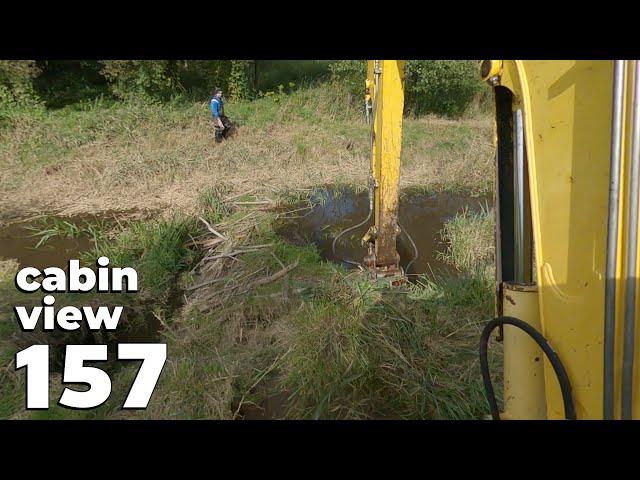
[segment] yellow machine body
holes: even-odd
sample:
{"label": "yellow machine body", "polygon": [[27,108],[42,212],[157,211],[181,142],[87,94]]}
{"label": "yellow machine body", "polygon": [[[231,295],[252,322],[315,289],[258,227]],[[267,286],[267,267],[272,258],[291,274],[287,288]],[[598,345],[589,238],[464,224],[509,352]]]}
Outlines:
{"label": "yellow machine body", "polygon": [[[503,331],[504,357],[504,367],[503,371],[504,383],[504,412],[500,418],[507,419],[546,419],[545,376],[543,359],[544,355],[541,349],[528,335],[517,328],[506,324]],[[538,290],[536,285],[516,285],[504,283],[502,290],[504,315],[521,319],[541,331],[538,300]]]}
{"label": "yellow machine body", "polygon": [[[555,351],[567,372],[578,419],[603,419],[605,294],[611,163],[614,78],[614,61],[517,61],[490,60],[481,64],[481,75],[494,89],[496,96],[496,285],[498,314],[522,319],[543,335]],[[403,61],[369,61],[366,100],[373,108],[371,173],[375,187],[375,225],[365,236],[370,242],[370,266],[378,271],[398,268],[396,247],[403,103]],[[503,325],[502,334],[504,345],[504,419],[560,419],[565,417],[563,398],[556,373],[538,345],[515,326]],[[623,96],[619,197],[615,283],[615,360],[613,364],[615,418],[621,418],[622,358],[625,294],[629,278],[639,278],[638,271],[625,272],[628,257],[629,187],[639,180],[630,176],[633,69],[626,66]],[[640,418],[640,394],[632,398],[632,418]],[[638,384],[638,360],[633,371],[633,386]],[[518,206],[508,204],[517,190]],[[637,344],[640,333],[639,324],[633,341]],[[518,167],[508,162],[518,157]]]}
{"label": "yellow machine body", "polygon": [[[500,301],[503,313],[522,319],[534,325],[547,339],[565,366],[571,383],[578,419],[603,419],[603,383],[605,284],[612,128],[613,61],[572,61],[503,61],[499,73],[493,72],[493,87],[508,89],[513,95],[513,110],[521,109],[524,128],[528,202],[533,242],[532,248],[537,305],[530,302],[514,308],[508,297],[513,293],[502,284]],[[557,379],[548,361],[544,359],[544,382],[534,373],[538,368],[529,361],[535,347],[532,341],[508,336],[505,330],[505,412],[509,418],[539,418],[544,409],[548,419],[564,418],[563,403]],[[615,386],[614,391],[615,417],[620,418],[620,394],[621,386],[624,297],[627,275],[638,277],[638,272],[625,272],[623,265],[628,254],[624,233],[627,228],[628,201],[626,192],[631,181],[629,171],[630,145],[629,141],[631,94],[628,87],[624,93],[625,105],[619,199],[618,264],[615,279],[616,285]],[[640,395],[633,398],[633,419],[640,416]],[[531,396],[509,397],[514,390]],[[635,361],[634,385],[638,385],[638,369]],[[637,345],[640,328],[636,328],[635,339]],[[631,84],[629,68],[626,85]]]}

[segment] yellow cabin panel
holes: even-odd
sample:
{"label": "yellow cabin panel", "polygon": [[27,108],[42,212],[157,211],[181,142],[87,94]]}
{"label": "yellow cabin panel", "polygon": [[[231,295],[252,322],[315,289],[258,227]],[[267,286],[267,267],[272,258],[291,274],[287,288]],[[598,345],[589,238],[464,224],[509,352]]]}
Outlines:
{"label": "yellow cabin panel", "polygon": [[[613,79],[613,61],[504,61],[500,83],[515,93],[514,108],[523,108],[526,152],[530,185],[532,223],[542,332],[556,351],[565,366],[571,382],[578,418],[603,418],[603,365],[604,311]],[[545,361],[547,412],[548,418],[564,418],[563,404],[558,383],[550,364]],[[622,342],[623,276],[624,246],[621,238],[619,250],[617,325],[617,351]],[[622,357],[617,353],[616,374],[619,378]],[[619,381],[617,381],[615,403],[619,404]],[[620,198],[621,211],[625,209],[624,192]],[[620,231],[624,230],[625,220],[621,213]],[[638,398],[634,401],[634,411],[638,412]],[[623,166],[622,179],[628,179]]]}

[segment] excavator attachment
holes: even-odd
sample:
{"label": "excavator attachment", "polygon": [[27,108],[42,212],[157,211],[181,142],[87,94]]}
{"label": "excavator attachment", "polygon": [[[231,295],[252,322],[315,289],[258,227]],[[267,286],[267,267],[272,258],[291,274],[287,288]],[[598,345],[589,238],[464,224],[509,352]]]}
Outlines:
{"label": "excavator attachment", "polygon": [[371,127],[371,145],[370,192],[373,209],[374,224],[363,237],[362,242],[369,250],[364,262],[373,278],[389,277],[394,278],[401,278],[403,274],[400,264],[400,258],[396,248],[396,240],[400,232],[398,218],[400,161],[402,134],[402,124],[404,105],[404,60],[369,60],[368,65],[368,73],[366,83],[365,106]]}

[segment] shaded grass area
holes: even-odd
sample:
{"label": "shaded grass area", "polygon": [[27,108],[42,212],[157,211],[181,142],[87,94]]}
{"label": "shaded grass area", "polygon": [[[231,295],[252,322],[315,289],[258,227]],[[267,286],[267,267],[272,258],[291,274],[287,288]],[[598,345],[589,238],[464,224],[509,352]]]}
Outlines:
{"label": "shaded grass area", "polygon": [[[383,418],[458,419],[479,417],[487,411],[476,357],[481,325],[493,315],[492,292],[491,218],[488,211],[474,216],[464,212],[446,225],[442,233],[449,246],[443,254],[460,272],[459,277],[430,280],[423,276],[417,283],[394,289],[368,280],[363,272],[345,270],[322,260],[313,245],[293,246],[273,231],[277,216],[305,214],[261,204],[259,197],[211,187],[198,192],[198,213],[194,216],[179,215],[129,223],[84,258],[87,263],[101,254],[108,255],[114,265],[136,267],[142,288],[141,295],[94,299],[100,304],[124,304],[133,322],[157,321],[158,341],[167,341],[168,359],[147,411],[124,411],[120,408],[137,372],[137,366],[114,363],[108,366],[113,384],[112,395],[104,405],[91,411],[72,411],[54,405],[62,390],[59,373],[52,372],[52,408],[44,412],[24,412],[24,373],[13,371],[13,354],[26,343],[16,340],[13,312],[3,310],[0,320],[1,357],[0,418],[159,418],[163,419],[320,418],[338,419]],[[4,261],[1,291],[4,305],[28,304],[12,287],[16,265]],[[171,304],[176,291],[187,300],[181,308]],[[490,360],[496,369],[501,357],[496,350]],[[60,297],[58,304],[72,304],[79,299]]]}

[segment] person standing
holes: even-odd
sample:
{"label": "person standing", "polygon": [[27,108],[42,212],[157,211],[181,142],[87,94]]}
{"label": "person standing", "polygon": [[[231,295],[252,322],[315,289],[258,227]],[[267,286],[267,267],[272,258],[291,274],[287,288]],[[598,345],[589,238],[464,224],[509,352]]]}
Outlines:
{"label": "person standing", "polygon": [[224,113],[224,101],[222,97],[223,93],[220,88],[216,88],[210,102],[210,106],[215,128],[215,138],[217,143],[221,142],[223,137],[226,139],[230,129],[231,129],[231,123]]}

